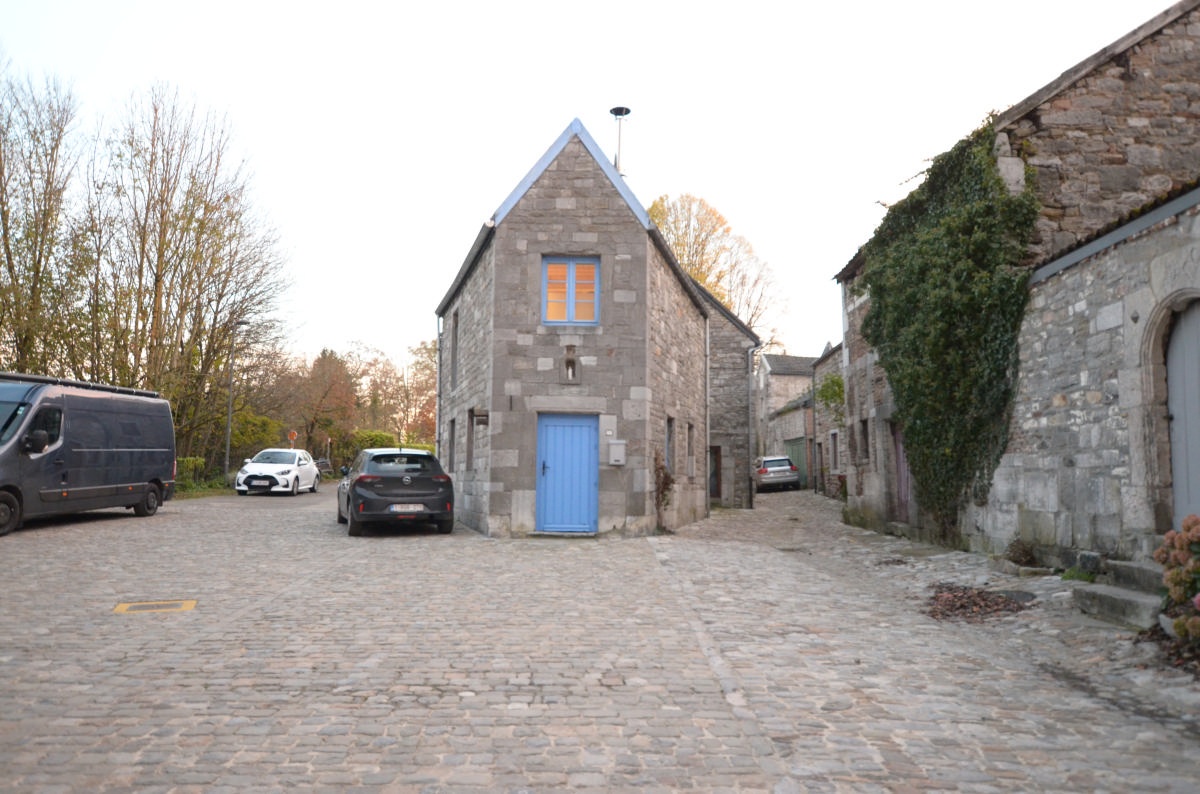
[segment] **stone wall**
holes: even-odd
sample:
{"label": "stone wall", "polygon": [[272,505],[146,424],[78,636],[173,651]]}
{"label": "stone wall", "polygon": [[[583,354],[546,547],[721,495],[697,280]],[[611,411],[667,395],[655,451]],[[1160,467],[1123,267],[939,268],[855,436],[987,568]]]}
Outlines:
{"label": "stone wall", "polygon": [[[814,399],[814,427],[815,455],[814,489],[829,496],[836,497],[844,496],[846,450],[845,437],[845,408],[840,412]],[[845,345],[838,345],[814,364],[814,387],[819,389],[822,382],[828,377],[835,375],[845,377],[850,367],[845,354]]]}
{"label": "stone wall", "polygon": [[1038,236],[1029,254],[1035,263],[1046,262],[1165,195],[1200,178],[1200,8],[1175,19],[1157,31],[1140,32],[1082,64],[1076,79],[1069,73],[1066,85],[1055,83],[997,118],[1000,153],[1021,159],[1035,170],[1037,194],[1043,208],[1038,224]]}
{"label": "stone wall", "polygon": [[1083,550],[1118,559],[1146,560],[1171,522],[1169,442],[1165,406],[1166,377],[1161,360],[1174,314],[1200,295],[1200,214],[1195,206],[1183,214],[1103,250],[1092,257],[1034,284],[1029,308],[1020,335],[1020,373],[1008,448],[996,473],[986,505],[969,507],[966,521],[977,548],[1000,553],[1017,537],[1035,545],[1043,562],[1068,567]]}
{"label": "stone wall", "polygon": [[495,275],[494,257],[490,248],[485,250],[470,279],[444,315],[439,342],[439,387],[438,456],[454,479],[456,519],[480,532],[489,534],[492,509],[490,499],[491,459],[489,426],[470,421],[475,409],[485,409],[492,404],[493,305],[491,299]]}
{"label": "stone wall", "polygon": [[[840,474],[845,477],[845,496],[854,521],[860,525],[881,529],[891,518],[888,507],[889,482],[885,476],[886,467],[882,465],[884,450],[870,448],[871,430],[890,418],[893,407],[891,394],[876,355],[861,333],[862,321],[870,307],[869,295],[853,295],[853,284],[842,287],[848,322],[844,338],[845,380],[846,410],[840,436],[844,449]],[[874,435],[877,440],[880,435],[877,429]]]}
{"label": "stone wall", "polygon": [[750,508],[750,480],[753,454],[751,445],[753,408],[752,401],[751,354],[755,342],[714,307],[709,313],[710,363],[709,386],[709,446],[719,448],[721,469],[716,478],[720,485],[718,493],[709,493],[709,499],[724,507],[737,508]]}
{"label": "stone wall", "polygon": [[[1036,278],[1020,338],[1020,378],[1008,448],[996,473],[986,505],[970,505],[964,525],[968,539],[979,548],[1001,552],[1015,537],[1035,543],[1044,562],[1070,564],[1081,549],[1120,559],[1144,559],[1170,522],[1169,451],[1161,390],[1161,361],[1153,361],[1150,350],[1161,352],[1179,296],[1198,289],[1194,216],[1190,214],[1120,240],[1052,275]],[[1002,171],[1019,181],[1022,163],[1032,168],[1041,211],[1029,260],[1054,270],[1054,258],[1137,216],[1200,179],[1200,10],[1179,8],[1165,26],[1142,28],[997,119],[997,150]]]}
{"label": "stone wall", "polygon": [[708,359],[705,354],[708,324],[694,301],[694,294],[687,289],[656,249],[651,249],[653,260],[648,267],[648,344],[651,361],[648,383],[653,398],[650,402],[648,460],[652,475],[654,449],[665,449],[668,421],[673,419],[674,441],[671,451],[674,486],[669,505],[663,517],[663,527],[672,528],[688,524],[708,515],[707,477],[708,421],[707,391]]}

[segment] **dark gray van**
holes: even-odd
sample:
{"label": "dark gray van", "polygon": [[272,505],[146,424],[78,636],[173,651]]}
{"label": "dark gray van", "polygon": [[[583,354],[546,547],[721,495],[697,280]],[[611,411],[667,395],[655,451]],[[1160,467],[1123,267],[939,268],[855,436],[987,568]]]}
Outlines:
{"label": "dark gray van", "polygon": [[156,392],[24,374],[0,373],[0,536],[18,528],[24,519],[112,507],[129,507],[139,516],[153,515],[162,502],[173,498],[175,483],[175,440],[170,404]]}

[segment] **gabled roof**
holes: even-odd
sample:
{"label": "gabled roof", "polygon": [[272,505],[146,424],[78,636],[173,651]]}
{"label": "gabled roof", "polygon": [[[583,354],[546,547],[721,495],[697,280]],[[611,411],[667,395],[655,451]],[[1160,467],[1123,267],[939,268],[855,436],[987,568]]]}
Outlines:
{"label": "gabled roof", "polygon": [[643,227],[648,230],[654,227],[647,213],[622,178],[584,127],[577,117],[573,120],[494,213],[491,220],[494,225],[498,225],[555,159],[559,156],[572,137],[578,137],[613,185],[622,196]]}
{"label": "gabled roof", "polygon": [[1086,76],[1121,53],[1135,46],[1199,6],[1200,0],[1181,0],[1115,41],[1064,72],[1054,80],[996,117],[994,125],[997,130],[1003,129]]}
{"label": "gabled roof", "polygon": [[698,281],[692,279],[694,288],[723,316],[749,340],[754,348],[761,346],[762,342],[755,332],[713,295]]}
{"label": "gabled roof", "polygon": [[653,244],[663,257],[693,303],[704,317],[708,317],[708,303],[696,289],[697,284],[680,266],[661,234],[631,190],[577,117],[567,127],[483,226],[478,234],[453,282],[436,309],[436,316],[442,317],[478,262],[480,256],[494,235],[495,229],[502,222],[538,179],[562,152],[573,138],[578,138],[613,186],[622,197],[637,220],[647,232]]}
{"label": "gabled roof", "polygon": [[812,357],[804,357],[776,354],[765,354],[761,357],[764,366],[774,375],[783,376],[813,376],[813,367],[818,358]]}

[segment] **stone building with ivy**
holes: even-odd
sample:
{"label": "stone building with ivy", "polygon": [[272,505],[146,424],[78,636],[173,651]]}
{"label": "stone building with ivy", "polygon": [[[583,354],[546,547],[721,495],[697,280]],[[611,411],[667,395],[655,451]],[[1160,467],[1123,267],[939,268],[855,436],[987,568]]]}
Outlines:
{"label": "stone building with ivy", "polygon": [[[1085,557],[1145,562],[1165,532],[1200,510],[1200,0],[1176,3],[995,118],[932,164],[925,183],[891,209],[875,235],[836,277],[843,288],[848,517],[856,523],[942,540],[964,548],[1003,554],[1017,539],[1028,545],[1042,565],[1069,567]],[[935,236],[950,254],[944,263],[922,246]],[[922,258],[941,268],[913,278]],[[907,300],[908,325],[895,303]]]}

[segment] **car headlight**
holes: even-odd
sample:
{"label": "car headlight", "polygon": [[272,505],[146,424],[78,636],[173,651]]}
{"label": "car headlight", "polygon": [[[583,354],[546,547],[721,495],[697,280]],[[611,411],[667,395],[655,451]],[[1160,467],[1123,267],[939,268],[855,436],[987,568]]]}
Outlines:
{"label": "car headlight", "polygon": [[293,471],[289,468],[281,470],[277,473],[281,476],[286,476],[290,475]]}
{"label": "car headlight", "polygon": [[238,471],[238,477],[242,477],[249,473],[248,472],[247,469],[243,468]]}

